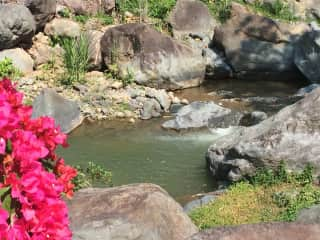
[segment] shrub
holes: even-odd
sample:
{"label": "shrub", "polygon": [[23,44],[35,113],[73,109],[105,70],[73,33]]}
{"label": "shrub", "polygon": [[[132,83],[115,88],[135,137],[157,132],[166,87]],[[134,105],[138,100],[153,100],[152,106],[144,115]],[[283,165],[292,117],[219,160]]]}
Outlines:
{"label": "shrub", "polygon": [[63,60],[66,69],[66,73],[62,81],[63,84],[70,85],[74,84],[76,82],[81,82],[84,80],[84,76],[89,66],[89,43],[87,38],[85,35],[81,35],[76,38],[62,38],[62,46],[64,50]]}
{"label": "shrub", "polygon": [[75,190],[78,190],[82,188],[91,187],[95,185],[111,186],[112,184],[112,173],[103,168],[103,167],[92,162],[88,162],[88,166],[84,167],[80,166],[81,165],[76,166],[77,172],[78,170],[78,174],[73,180],[73,182],[75,186]]}
{"label": "shrub", "polygon": [[7,78],[15,79],[21,76],[22,76],[22,74],[13,64],[12,60],[8,58],[5,57],[4,59],[0,61],[0,78],[9,77]]}
{"label": "shrub", "polygon": [[0,239],[71,239],[71,233],[69,226],[67,207],[65,203],[62,199],[62,194],[68,197],[72,197],[74,185],[70,182],[77,174],[76,170],[65,164],[63,159],[58,156],[55,152],[58,145],[67,146],[67,136],[60,132],[59,127],[56,127],[53,119],[48,117],[43,117],[36,119],[31,119],[32,111],[32,107],[22,105],[23,95],[16,90],[9,79],[3,79],[0,83],[0,126],[0,157],[1,161],[0,168],[0,197],[1,201],[0,210]]}

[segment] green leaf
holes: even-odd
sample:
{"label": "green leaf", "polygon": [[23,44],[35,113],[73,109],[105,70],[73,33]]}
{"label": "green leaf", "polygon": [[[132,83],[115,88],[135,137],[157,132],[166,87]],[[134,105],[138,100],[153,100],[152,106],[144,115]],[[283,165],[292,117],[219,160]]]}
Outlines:
{"label": "green leaf", "polygon": [[12,199],[10,194],[7,194],[3,200],[2,203],[2,208],[6,210],[10,213],[11,211],[11,205]]}
{"label": "green leaf", "polygon": [[11,187],[4,187],[6,188],[1,188],[0,191],[0,198],[2,199],[5,194],[7,193],[10,188]]}

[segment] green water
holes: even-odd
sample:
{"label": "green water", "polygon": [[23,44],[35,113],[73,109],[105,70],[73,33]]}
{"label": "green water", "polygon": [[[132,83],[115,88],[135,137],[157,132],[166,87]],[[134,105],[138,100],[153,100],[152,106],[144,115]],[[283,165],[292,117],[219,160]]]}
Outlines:
{"label": "green water", "polygon": [[125,122],[106,122],[102,123],[86,124],[75,130],[69,137],[69,141],[70,147],[59,152],[69,164],[86,164],[89,160],[99,164],[111,170],[113,174],[113,185],[119,185],[132,183],[147,182],[158,184],[164,188],[172,195],[176,197],[210,191],[215,188],[215,183],[206,169],[204,155],[208,147],[219,135],[213,134],[208,131],[196,132],[185,134],[170,132],[161,129],[160,124],[166,119],[160,119],[142,122],[133,125]]}
{"label": "green water", "polygon": [[[69,164],[86,164],[89,160],[97,163],[112,171],[113,175],[113,182],[115,186],[132,183],[147,182],[158,184],[164,188],[172,195],[177,198],[203,192],[213,191],[217,186],[206,169],[204,156],[208,147],[217,138],[223,136],[222,132],[214,134],[209,131],[193,132],[186,134],[181,134],[174,132],[169,132],[161,129],[161,123],[168,119],[159,119],[139,122],[133,125],[126,122],[108,122],[84,124],[69,136],[70,148],[59,151]],[[236,97],[259,96],[287,96],[295,93],[302,83],[269,82],[259,81],[254,82],[224,81],[197,88],[189,89],[179,92],[180,97],[186,97],[190,100],[211,100],[219,103],[219,99],[214,96],[208,95],[208,92],[220,90],[231,90]],[[241,102],[225,106],[239,110],[255,110],[250,106],[244,106]]]}

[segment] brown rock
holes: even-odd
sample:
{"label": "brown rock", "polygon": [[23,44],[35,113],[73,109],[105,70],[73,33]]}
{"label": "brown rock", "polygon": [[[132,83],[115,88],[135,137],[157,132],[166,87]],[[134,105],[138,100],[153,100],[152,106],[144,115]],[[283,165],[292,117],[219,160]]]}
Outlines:
{"label": "brown rock", "polygon": [[76,194],[73,200],[69,202],[69,211],[74,240],[84,239],[89,240],[112,240],[116,239],[127,240],[182,240],[197,232],[197,228],[193,224],[186,214],[184,214],[181,206],[177,203],[161,188],[152,184],[135,184],[131,185],[105,189],[86,189],[81,191]]}

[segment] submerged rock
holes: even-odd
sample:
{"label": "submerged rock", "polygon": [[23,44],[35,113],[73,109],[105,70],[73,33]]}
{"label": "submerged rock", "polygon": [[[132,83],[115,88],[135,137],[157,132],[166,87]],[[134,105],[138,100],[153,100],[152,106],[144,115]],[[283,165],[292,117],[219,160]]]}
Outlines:
{"label": "submerged rock", "polygon": [[190,240],[268,240],[272,239],[281,240],[300,240],[304,239],[313,240],[318,240],[320,232],[320,225],[309,225],[293,223],[259,223],[261,224],[245,225],[230,227],[220,227],[202,231],[187,239]]}
{"label": "submerged rock", "polygon": [[152,184],[134,184],[120,187],[101,189],[85,189],[76,193],[74,198],[70,201],[68,205],[72,230],[74,235],[72,239],[77,240],[83,239],[90,240],[113,240],[117,239],[126,240],[183,240],[197,232],[197,229],[188,217],[183,211],[180,205],[176,202],[161,188]]}
{"label": "submerged rock", "polygon": [[106,65],[118,64],[119,74],[124,78],[131,78],[139,84],[145,85],[150,87],[172,89],[179,89],[197,86],[203,81],[205,73],[205,63],[201,53],[184,44],[177,41],[145,24],[132,24],[126,24],[110,28],[106,31],[101,41],[102,55]]}
{"label": "submerged rock", "polygon": [[237,129],[232,133],[216,141],[209,147],[206,157],[209,168],[212,173],[216,178],[234,181],[242,178],[243,176],[252,174],[257,167],[276,167],[280,161],[284,160],[290,170],[302,170],[308,163],[314,166],[316,174],[320,174],[320,96],[320,89],[316,89],[300,101],[281,110],[280,112],[257,125],[250,127]]}
{"label": "submerged rock", "polygon": [[242,116],[242,114],[235,112],[233,112],[229,109],[219,106],[212,102],[192,102],[192,103],[181,108],[177,113],[174,119],[167,121],[161,125],[166,129],[182,130],[207,127],[213,128],[234,126],[238,124]]}
{"label": "submerged rock", "polygon": [[70,132],[81,124],[83,120],[80,110],[80,108],[76,102],[71,101],[64,98],[58,94],[52,89],[43,89],[40,95],[36,97],[33,103],[33,110],[32,117],[35,118],[43,116],[49,116],[55,119],[56,124],[60,126],[62,131],[65,133],[69,133]]}

